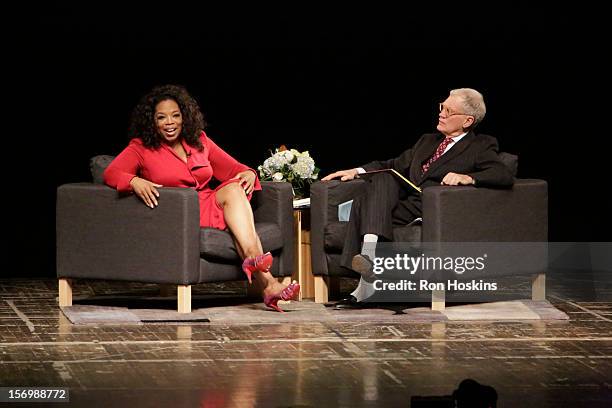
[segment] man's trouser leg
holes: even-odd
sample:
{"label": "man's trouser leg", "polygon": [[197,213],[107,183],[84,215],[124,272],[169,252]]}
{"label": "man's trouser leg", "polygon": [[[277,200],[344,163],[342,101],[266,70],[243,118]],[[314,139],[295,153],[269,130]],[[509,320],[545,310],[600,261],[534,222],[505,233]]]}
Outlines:
{"label": "man's trouser leg", "polygon": [[350,269],[352,258],[361,251],[361,241],[364,234],[374,234],[379,236],[379,242],[381,239],[389,241],[393,240],[393,211],[399,200],[401,186],[393,174],[382,173],[372,177],[368,182],[365,193],[354,199],[351,208],[351,212],[341,259],[341,265]]}

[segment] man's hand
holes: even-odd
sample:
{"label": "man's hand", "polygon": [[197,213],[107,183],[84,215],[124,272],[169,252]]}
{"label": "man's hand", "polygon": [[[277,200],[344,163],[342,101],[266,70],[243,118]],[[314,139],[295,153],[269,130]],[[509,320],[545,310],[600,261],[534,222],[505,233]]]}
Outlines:
{"label": "man's hand", "polygon": [[475,184],[474,179],[468,175],[461,174],[450,172],[442,179],[441,185],[450,185],[454,186],[459,185],[471,185]]}
{"label": "man's hand", "polygon": [[254,171],[247,170],[237,174],[234,178],[238,178],[240,180],[239,184],[243,187],[245,194],[249,194],[253,191],[256,178]]}
{"label": "man's hand", "polygon": [[336,178],[340,178],[341,181],[344,181],[353,180],[358,173],[357,169],[350,169],[348,170],[342,170],[332,173],[321,179],[321,181],[328,181]]}
{"label": "man's hand", "polygon": [[136,195],[143,200],[143,201],[148,207],[153,208],[158,205],[157,199],[159,196],[159,192],[157,191],[157,187],[162,187],[162,185],[154,183],[142,178],[138,177],[133,177],[130,182],[133,190]]}

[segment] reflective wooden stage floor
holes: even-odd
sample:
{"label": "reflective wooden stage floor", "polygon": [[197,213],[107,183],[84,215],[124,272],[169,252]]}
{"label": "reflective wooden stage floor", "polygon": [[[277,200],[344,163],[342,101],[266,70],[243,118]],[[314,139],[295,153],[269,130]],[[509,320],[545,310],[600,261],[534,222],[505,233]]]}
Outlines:
{"label": "reflective wooden stage floor", "polygon": [[[470,378],[495,388],[499,396],[498,407],[612,407],[612,303],[580,290],[581,285],[592,290],[593,283],[578,275],[549,281],[549,300],[570,316],[570,321],[409,323],[392,325],[376,321],[355,323],[315,322],[284,324],[168,323],[164,324],[79,326],[70,325],[56,307],[57,282],[52,279],[0,280],[0,386],[58,386],[70,388],[71,403],[58,406],[116,407],[243,407],[260,406],[283,407],[396,407],[408,407],[412,396],[438,396],[450,394],[463,379]],[[153,294],[157,289],[152,285],[100,282],[76,282],[74,297],[128,292],[136,296]],[[239,293],[244,289],[241,283],[198,288],[194,294],[209,292]]]}

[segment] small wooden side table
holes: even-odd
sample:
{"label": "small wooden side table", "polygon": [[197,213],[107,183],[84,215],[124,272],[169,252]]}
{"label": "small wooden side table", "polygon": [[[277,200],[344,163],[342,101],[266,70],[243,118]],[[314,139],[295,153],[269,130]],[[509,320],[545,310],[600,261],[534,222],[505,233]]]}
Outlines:
{"label": "small wooden side table", "polygon": [[293,279],[301,285],[299,300],[313,298],[315,297],[314,284],[314,277],[312,273],[311,252],[310,229],[310,208],[295,208],[293,212],[295,240],[295,266],[291,277],[285,277],[281,282],[288,285]]}

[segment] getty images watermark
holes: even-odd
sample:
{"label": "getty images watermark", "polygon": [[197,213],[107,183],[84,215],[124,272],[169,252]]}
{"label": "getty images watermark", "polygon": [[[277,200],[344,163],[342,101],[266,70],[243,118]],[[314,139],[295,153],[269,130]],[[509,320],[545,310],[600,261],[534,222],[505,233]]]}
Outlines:
{"label": "getty images watermark", "polygon": [[[374,257],[372,270],[375,275],[380,275],[387,271],[403,272],[412,276],[418,272],[431,271],[440,271],[451,272],[458,275],[462,275],[466,272],[478,271],[482,273],[486,268],[487,253],[479,257],[463,256],[455,257],[427,256],[423,253],[419,256],[411,256],[405,254],[396,254],[392,257]],[[386,281],[382,279],[376,279],[373,284],[375,290],[407,290],[411,291],[420,290],[425,291],[429,290],[496,291],[498,287],[497,282],[489,282],[482,279],[467,281],[461,281],[457,279],[448,279],[444,282],[438,282],[427,279],[410,280],[404,279],[393,282]]]}
{"label": "getty images watermark", "polygon": [[519,293],[513,289],[508,291],[508,280],[512,284],[518,282],[519,288],[528,289],[526,276],[540,274],[548,268],[548,243],[518,242],[475,242],[467,243],[445,242],[423,243],[393,242],[382,242],[375,245],[375,253],[367,279],[372,285],[374,292],[369,301],[396,302],[419,302],[431,296],[431,291],[445,291],[454,297],[453,301],[476,301],[509,300],[507,294],[525,297],[528,293]]}

